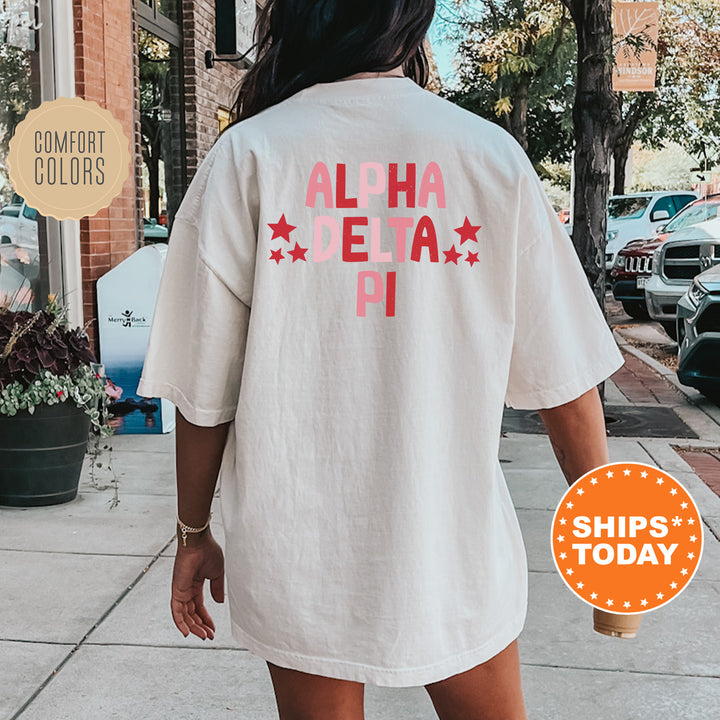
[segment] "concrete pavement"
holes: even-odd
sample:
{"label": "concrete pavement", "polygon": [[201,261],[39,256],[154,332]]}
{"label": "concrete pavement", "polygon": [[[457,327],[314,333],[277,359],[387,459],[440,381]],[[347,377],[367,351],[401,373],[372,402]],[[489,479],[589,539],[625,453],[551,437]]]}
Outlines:
{"label": "concrete pavement", "polygon": [[[115,472],[119,480],[121,504],[109,510],[110,491],[95,491],[85,473],[77,500],[61,506],[26,509],[0,508],[0,558],[3,604],[0,625],[0,720],[164,720],[177,717],[201,720],[236,718],[251,720],[277,717],[266,663],[237,645],[230,634],[227,604],[207,603],[218,628],[213,642],[183,637],[173,626],[169,612],[169,587],[174,551],[175,504],[172,436],[119,436],[112,439]],[[566,487],[545,436],[510,434],[501,440],[501,459],[524,533],[530,572],[529,617],[520,642],[524,689],[531,720],[645,720],[705,720],[718,717],[720,694],[720,499],[695,474],[671,446],[718,446],[720,427],[708,410],[686,402],[682,419],[700,436],[698,440],[610,438],[611,461],[642,461],[665,469],[688,488],[704,518],[705,549],[698,573],[687,589],[669,605],[645,616],[639,637],[633,641],[608,638],[592,632],[591,609],[569,593],[554,569],[548,538],[554,510]],[[432,720],[436,716],[423,688],[382,688],[366,686],[367,720]],[[616,405],[631,402],[618,386],[608,382],[608,399]],[[223,542],[219,511],[213,517],[213,533]]]}

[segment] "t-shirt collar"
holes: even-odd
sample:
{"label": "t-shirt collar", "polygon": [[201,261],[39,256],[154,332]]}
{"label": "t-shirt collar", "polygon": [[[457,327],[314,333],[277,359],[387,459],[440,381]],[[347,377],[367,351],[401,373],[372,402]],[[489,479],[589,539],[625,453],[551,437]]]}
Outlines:
{"label": "t-shirt collar", "polygon": [[346,79],[324,83],[318,83],[302,90],[293,95],[292,99],[309,99],[325,101],[341,100],[361,100],[365,98],[390,98],[423,90],[415,81],[408,77],[392,76],[381,76],[373,78],[362,78]]}

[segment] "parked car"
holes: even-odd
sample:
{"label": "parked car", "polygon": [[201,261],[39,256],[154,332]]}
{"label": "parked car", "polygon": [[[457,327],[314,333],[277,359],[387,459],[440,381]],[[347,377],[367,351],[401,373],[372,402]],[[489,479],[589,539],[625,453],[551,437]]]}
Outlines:
{"label": "parked car", "polygon": [[29,305],[32,301],[33,295],[39,282],[40,264],[36,210],[29,207],[21,196],[14,194],[10,203],[0,209],[0,303],[14,297],[17,305]]}
{"label": "parked car", "polygon": [[677,334],[679,343],[678,376],[681,383],[693,387],[714,400],[720,399],[720,263],[695,277],[690,288],[679,300],[677,306]]}
{"label": "parked car", "polygon": [[702,272],[720,263],[720,217],[716,217],[677,231],[655,251],[652,261],[652,275],[645,288],[647,306],[650,317],[660,322],[670,337],[677,340],[676,315],[678,301],[691,285],[694,278]]}
{"label": "parked car", "polygon": [[37,212],[34,208],[29,207],[20,195],[14,194],[10,203],[0,209],[0,245],[15,245],[37,253],[38,247]]}
{"label": "parked car", "polygon": [[645,288],[652,274],[652,258],[656,249],[677,231],[718,216],[720,209],[720,194],[697,200],[687,205],[666,224],[658,227],[655,236],[644,240],[634,240],[627,244],[617,255],[610,274],[610,281],[614,298],[621,302],[626,313],[634,318],[645,319],[649,317],[645,296]]}
{"label": "parked car", "polygon": [[651,275],[653,253],[665,239],[662,235],[650,239],[632,241],[618,252],[616,259],[610,274],[610,284],[614,298],[621,302],[624,310],[630,317],[638,319],[645,319],[649,318],[645,297],[645,287]]}
{"label": "parked car", "polygon": [[645,239],[651,237],[659,226],[668,221],[687,205],[699,197],[691,191],[656,191],[617,196],[612,196],[608,202],[607,240],[606,249],[606,270],[611,271],[618,252],[630,242],[637,239]]}

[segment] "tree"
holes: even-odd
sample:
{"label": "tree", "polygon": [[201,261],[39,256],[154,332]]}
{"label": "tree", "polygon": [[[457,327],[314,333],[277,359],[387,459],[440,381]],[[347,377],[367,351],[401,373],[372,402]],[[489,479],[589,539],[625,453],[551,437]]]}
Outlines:
{"label": "tree", "polygon": [[4,200],[10,200],[9,194],[12,190],[6,162],[10,140],[14,134],[16,127],[31,108],[32,100],[30,57],[27,51],[5,42],[0,42],[0,156],[2,160],[0,167],[0,188],[5,196]]}
{"label": "tree", "polygon": [[712,98],[716,97],[720,76],[720,5],[706,0],[664,0],[660,6],[659,33],[657,47],[657,88],[655,92],[627,93],[616,93],[617,112],[621,119],[613,147],[614,167],[614,194],[623,194],[625,185],[625,169],[630,148],[637,137],[645,144],[658,149],[670,140],[681,144],[698,158],[699,163],[720,133],[720,126],[715,109],[709,106]]}
{"label": "tree", "polygon": [[605,253],[610,165],[613,141],[621,123],[612,89],[612,0],[563,0],[571,14],[576,30],[578,52],[576,96],[573,111],[575,134],[575,173],[573,241],[581,263],[600,305],[604,308],[605,286]]}
{"label": "tree", "polygon": [[567,158],[570,136],[570,128],[565,111],[573,80],[571,59],[575,55],[569,14],[559,0],[544,2],[537,0],[455,0],[440,7],[449,36],[458,42],[460,90],[447,94],[448,98],[460,105],[487,118],[495,118],[509,131],[537,163],[548,155],[558,160]]}

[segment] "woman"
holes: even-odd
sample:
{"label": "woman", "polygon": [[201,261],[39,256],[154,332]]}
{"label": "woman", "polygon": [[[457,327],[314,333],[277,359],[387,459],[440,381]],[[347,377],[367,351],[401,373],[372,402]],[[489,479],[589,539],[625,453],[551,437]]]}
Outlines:
{"label": "woman", "polygon": [[[172,615],[181,633],[213,639],[215,628],[202,599],[205,578],[217,603],[224,600],[223,571],[226,575],[234,639],[268,662],[281,720],[300,718],[362,719],[364,684],[426,686],[440,719],[525,718],[516,643],[526,615],[527,573],[522,538],[499,465],[498,450],[503,405],[540,409],[568,481],[608,461],[603,416],[595,386],[617,369],[622,362],[564,231],[523,151],[503,130],[423,90],[428,71],[422,44],[434,13],[433,0],[373,0],[363,3],[268,0],[259,22],[258,56],[239,93],[238,122],[220,137],[197,173],[176,216],[140,392],[173,400],[177,407],[178,548],[172,582]],[[226,557],[208,530],[211,500],[218,475]]]}

